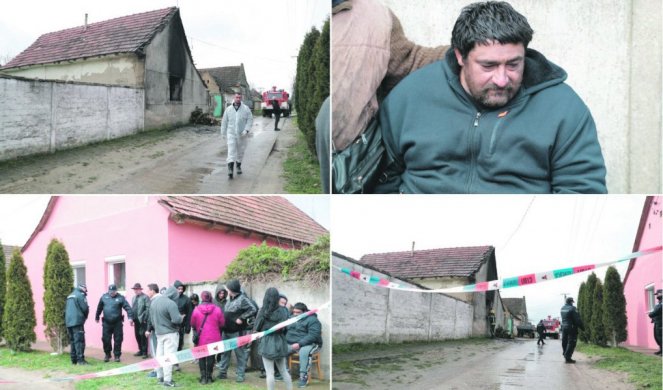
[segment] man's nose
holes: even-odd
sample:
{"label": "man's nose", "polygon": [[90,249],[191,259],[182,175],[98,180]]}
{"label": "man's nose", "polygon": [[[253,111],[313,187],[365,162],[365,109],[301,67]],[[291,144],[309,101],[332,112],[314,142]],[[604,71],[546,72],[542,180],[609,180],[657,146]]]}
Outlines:
{"label": "man's nose", "polygon": [[506,67],[503,66],[499,66],[495,71],[493,75],[493,82],[497,87],[502,88],[503,88],[507,86],[509,82],[509,78],[506,71]]}

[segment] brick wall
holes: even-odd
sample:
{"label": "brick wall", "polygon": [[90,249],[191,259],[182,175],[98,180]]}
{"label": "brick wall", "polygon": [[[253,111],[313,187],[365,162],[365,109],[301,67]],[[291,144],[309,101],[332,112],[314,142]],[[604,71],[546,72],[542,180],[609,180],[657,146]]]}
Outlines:
{"label": "brick wall", "polygon": [[0,75],[0,129],[3,133],[0,137],[0,160],[6,160],[21,156],[54,151],[133,134],[143,129],[144,123],[144,91],[140,89],[113,86],[33,80]]}

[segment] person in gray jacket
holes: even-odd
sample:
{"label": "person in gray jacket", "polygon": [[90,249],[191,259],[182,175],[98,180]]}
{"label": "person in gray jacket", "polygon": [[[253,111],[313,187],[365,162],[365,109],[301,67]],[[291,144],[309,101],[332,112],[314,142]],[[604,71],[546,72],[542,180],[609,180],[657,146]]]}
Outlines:
{"label": "person in gray jacket", "polygon": [[135,283],[132,288],[135,294],[132,301],[132,309],[134,316],[134,334],[139,348],[138,352],[133,355],[136,356],[142,356],[144,359],[148,357],[148,350],[147,339],[145,336],[149,314],[149,299],[146,294],[143,293],[143,289],[140,283]]}
{"label": "person in gray jacket", "polygon": [[[126,311],[130,323],[133,327],[133,316],[131,307],[125,298],[117,292],[117,288],[115,284],[110,284],[108,292],[102,295],[96,309],[95,321],[99,323],[101,314],[103,310],[102,333],[102,337],[103,347],[105,354],[104,362],[108,362],[112,351],[116,362],[120,362],[121,351],[123,339],[123,321],[122,308]],[[111,349],[111,337],[114,342]]]}
{"label": "person in gray jacket", "polygon": [[71,343],[70,348],[71,364],[86,365],[90,364],[85,359],[84,353],[85,347],[85,337],[84,326],[89,314],[89,306],[86,298],[87,292],[87,288],[85,284],[81,284],[74,288],[71,294],[67,297],[65,309],[65,323]]}
{"label": "person in gray jacket", "polygon": [[[163,296],[155,296],[151,302],[149,311],[151,325],[157,337],[157,356],[164,356],[164,355],[177,352],[179,336],[179,329],[184,317],[179,311],[175,302],[178,296],[178,290],[173,286],[168,287]],[[176,387],[172,379],[173,365],[167,365],[157,369],[157,374],[158,382],[167,387]]]}

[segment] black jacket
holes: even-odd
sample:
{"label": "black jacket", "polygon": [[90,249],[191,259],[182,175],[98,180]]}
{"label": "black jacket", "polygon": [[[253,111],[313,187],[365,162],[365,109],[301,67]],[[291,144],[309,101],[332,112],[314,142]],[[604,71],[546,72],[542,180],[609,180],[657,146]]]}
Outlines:
{"label": "black jacket", "polygon": [[75,287],[71,294],[67,297],[65,311],[65,325],[68,327],[83,325],[88,317],[89,313],[89,306],[85,294],[77,287]]}
{"label": "black jacket", "polygon": [[539,323],[536,328],[537,333],[542,334],[544,334],[546,330],[545,326],[541,323]]}
{"label": "black jacket", "polygon": [[[275,359],[287,356],[288,354],[288,344],[285,335],[286,328],[282,328],[282,329],[264,336],[260,341],[260,344],[258,348],[258,353],[262,356],[268,359]],[[266,314],[261,311],[256,318],[255,330],[256,332],[265,331],[278,324],[288,319],[288,312],[286,308],[282,307],[279,307],[271,313]]]}
{"label": "black jacket", "polygon": [[[225,319],[224,331],[230,333],[241,331],[247,329],[247,320],[256,317],[257,310],[244,293],[240,293],[233,298],[229,297],[223,310]],[[238,318],[242,320],[242,324],[238,325],[236,321]]]}
{"label": "black jacket", "polygon": [[562,330],[573,330],[577,331],[578,328],[585,329],[579,314],[574,306],[570,304],[566,304],[561,308]]}
{"label": "black jacket", "polygon": [[133,319],[132,309],[126,299],[118,293],[114,298],[108,293],[104,293],[100,299],[96,311],[95,320],[99,320],[103,310],[103,320],[108,323],[115,323],[119,321],[123,321],[122,311],[123,307],[127,314],[129,320]]}
{"label": "black jacket", "polygon": [[655,307],[653,311],[649,313],[649,317],[652,318],[653,321],[655,325],[655,327],[660,328],[662,327],[662,304],[660,301]]}
{"label": "black jacket", "polygon": [[191,327],[190,322],[193,309],[193,306],[189,297],[183,293],[186,292],[186,286],[178,280],[174,281],[174,286],[176,289],[181,286],[184,287],[183,292],[179,294],[175,301],[178,307],[180,314],[185,314],[182,324],[186,333],[190,333]]}

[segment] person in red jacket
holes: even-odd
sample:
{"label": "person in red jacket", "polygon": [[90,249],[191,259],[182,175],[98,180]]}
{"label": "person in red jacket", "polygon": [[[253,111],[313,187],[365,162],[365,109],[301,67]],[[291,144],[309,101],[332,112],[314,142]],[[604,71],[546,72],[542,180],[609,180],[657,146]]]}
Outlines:
{"label": "person in red jacket", "polygon": [[[212,294],[208,291],[204,291],[200,294],[201,302],[193,312],[191,320],[191,326],[199,336],[199,340],[197,345],[204,345],[220,341],[222,340],[221,331],[224,325],[225,321],[223,313],[219,307],[212,303]],[[199,382],[203,384],[213,383],[214,355],[199,359],[200,378]]]}

